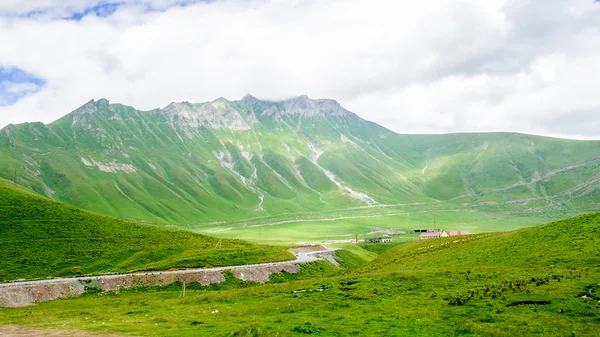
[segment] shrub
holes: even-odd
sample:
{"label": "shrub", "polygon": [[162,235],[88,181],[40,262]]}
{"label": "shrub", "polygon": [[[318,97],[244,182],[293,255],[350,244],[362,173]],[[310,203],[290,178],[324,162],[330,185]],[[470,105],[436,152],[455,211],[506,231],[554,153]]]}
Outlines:
{"label": "shrub", "polygon": [[311,323],[309,322],[307,322],[300,326],[296,326],[293,330],[295,332],[306,334],[320,333],[321,329],[320,329],[316,327]]}

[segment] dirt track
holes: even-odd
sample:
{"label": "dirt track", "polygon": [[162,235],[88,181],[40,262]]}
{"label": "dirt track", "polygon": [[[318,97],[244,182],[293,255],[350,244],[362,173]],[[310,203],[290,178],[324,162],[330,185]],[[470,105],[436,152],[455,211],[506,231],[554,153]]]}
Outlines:
{"label": "dirt track", "polygon": [[314,249],[310,247],[306,249],[297,249],[291,252],[296,256],[295,260],[267,263],[230,266],[223,267],[205,268],[185,269],[161,271],[137,272],[122,274],[66,278],[58,278],[43,280],[15,282],[0,284],[0,288],[8,288],[32,285],[54,284],[66,282],[94,280],[107,280],[115,278],[119,278],[125,276],[140,276],[163,275],[174,275],[195,273],[199,272],[222,271],[230,270],[262,267],[277,266],[289,264],[304,263],[312,262],[319,259],[318,254],[328,252],[332,252],[338,249],[328,249],[322,246],[317,246],[320,248]]}
{"label": "dirt track", "polygon": [[271,274],[284,272],[291,273],[296,273],[300,270],[299,264],[311,262],[323,258],[331,261],[330,257],[323,254],[331,255],[335,249],[328,249],[324,247],[301,249],[292,252],[296,255],[296,260],[281,262],[211,268],[142,272],[123,274],[29,281],[0,284],[0,307],[13,307],[26,306],[47,301],[84,294],[86,286],[98,287],[103,291],[119,291],[119,289],[148,286],[165,286],[177,282],[182,282],[186,283],[197,282],[205,286],[212,284],[216,284],[226,281],[223,272],[230,271],[233,276],[241,280],[262,283],[268,282]]}

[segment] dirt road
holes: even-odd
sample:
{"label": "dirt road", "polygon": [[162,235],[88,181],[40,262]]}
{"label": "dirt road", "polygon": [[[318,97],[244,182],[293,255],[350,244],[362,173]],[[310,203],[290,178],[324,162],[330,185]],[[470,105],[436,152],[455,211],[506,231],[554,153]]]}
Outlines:
{"label": "dirt road", "polygon": [[323,246],[323,250],[313,251],[293,251],[297,259],[287,261],[267,263],[230,266],[209,268],[199,268],[175,270],[161,271],[135,272],[130,273],[80,277],[66,278],[58,278],[42,280],[15,282],[0,284],[0,288],[13,288],[26,286],[47,285],[65,283],[76,281],[95,280],[107,280],[121,278],[125,276],[140,276],[163,275],[174,275],[191,274],[201,272],[216,272],[230,270],[260,268],[274,266],[279,266],[293,264],[301,264],[315,261],[321,259],[320,254],[331,253],[339,249],[329,249]]}

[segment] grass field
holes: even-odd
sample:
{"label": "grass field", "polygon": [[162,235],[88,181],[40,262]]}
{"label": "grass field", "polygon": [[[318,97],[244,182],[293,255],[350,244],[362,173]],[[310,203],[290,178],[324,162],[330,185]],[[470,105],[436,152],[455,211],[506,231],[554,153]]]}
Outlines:
{"label": "grass field", "polygon": [[221,266],[286,260],[294,257],[282,247],[259,245],[240,240],[222,240],[217,248],[220,239],[190,232],[159,228],[125,221],[84,211],[34,194],[5,180],[0,180],[0,281],[95,274],[111,272],[127,272],[136,270],[165,269],[176,267],[192,267]]}
{"label": "grass field", "polygon": [[600,214],[590,214],[541,226],[505,233],[487,233],[456,238],[439,239],[401,244],[368,263],[358,263],[353,267],[320,278],[314,272],[309,279],[227,290],[190,290],[184,299],[179,297],[179,288],[111,293],[104,296],[88,295],[79,298],[43,303],[34,307],[0,309],[0,324],[20,324],[41,326],[47,329],[74,329],[147,336],[299,336],[310,334],[321,336],[371,336],[375,335],[448,336],[521,336],[532,335],[555,336],[596,336],[600,328]]}
{"label": "grass field", "polygon": [[352,240],[358,235],[359,239],[381,235],[375,232],[382,229],[395,229],[404,231],[409,235],[403,236],[394,236],[395,240],[406,241],[415,239],[409,234],[415,229],[441,228],[447,230],[464,230],[474,233],[497,231],[508,231],[537,225],[581,214],[576,210],[561,210],[538,212],[513,213],[507,212],[491,213],[456,207],[450,203],[437,203],[433,205],[415,205],[396,207],[357,209],[316,215],[310,214],[303,214],[290,217],[275,217],[220,224],[216,226],[191,226],[182,228],[224,238],[241,238],[255,242],[271,244],[292,244],[304,242],[322,242],[328,240]]}

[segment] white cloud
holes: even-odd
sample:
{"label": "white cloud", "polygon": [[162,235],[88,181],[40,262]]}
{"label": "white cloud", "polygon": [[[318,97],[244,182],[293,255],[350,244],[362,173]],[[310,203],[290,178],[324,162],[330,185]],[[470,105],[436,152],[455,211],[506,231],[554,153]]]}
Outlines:
{"label": "white cloud", "polygon": [[10,94],[20,94],[37,90],[40,87],[34,83],[19,83],[7,81],[3,81],[1,82],[0,83],[0,87],[3,92]]}
{"label": "white cloud", "polygon": [[[52,121],[94,97],[103,97],[144,109],[164,106],[173,101],[206,101],[222,96],[235,100],[249,92],[260,98],[275,99],[303,94],[336,99],[350,110],[399,132],[516,131],[575,137],[600,137],[599,129],[588,126],[600,124],[600,75],[600,5],[587,0],[551,0],[543,3],[531,0],[432,0],[427,2],[335,0],[254,1],[228,0],[196,3],[186,7],[172,6],[177,1],[128,1],[107,19],[89,15],[79,22],[53,19],[56,14],[19,19],[5,13],[22,14],[35,10],[67,16],[99,3],[91,0],[78,1],[32,0],[24,4],[8,1],[0,3],[0,45],[7,46],[0,54],[0,65],[17,67],[46,80],[44,90],[26,97],[14,105],[0,108],[0,125],[35,120]],[[148,12],[141,4],[165,10]]]}

